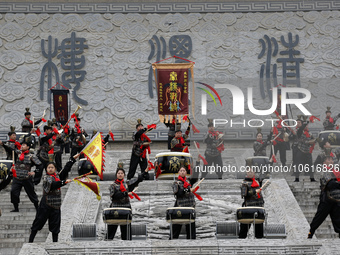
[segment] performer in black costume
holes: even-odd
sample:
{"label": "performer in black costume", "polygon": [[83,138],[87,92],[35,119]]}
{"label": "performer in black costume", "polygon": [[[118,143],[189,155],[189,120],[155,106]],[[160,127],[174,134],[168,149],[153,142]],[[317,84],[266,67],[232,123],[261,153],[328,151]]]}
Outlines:
{"label": "performer in black costume", "polygon": [[[178,180],[174,182],[172,186],[174,195],[175,195],[176,201],[174,207],[191,207],[195,208],[196,203],[195,200],[195,196],[193,192],[195,190],[190,186],[192,185],[188,182],[186,177],[187,173],[187,169],[185,166],[181,166],[178,173]],[[196,229],[195,222],[193,222],[189,224],[185,224],[186,228],[187,239],[196,239]],[[181,231],[182,225],[178,224],[172,224],[172,235],[173,239],[178,239],[179,235]],[[170,238],[171,240],[171,234],[170,236],[169,240]],[[199,166],[199,162],[195,162],[198,163]]]}
{"label": "performer in black costume", "polygon": [[42,164],[38,158],[30,153],[29,150],[30,148],[28,143],[23,142],[21,148],[21,152],[15,165],[16,177],[14,176],[12,184],[11,193],[11,201],[14,205],[14,209],[10,212],[20,212],[18,207],[20,200],[20,193],[23,186],[29,198],[34,205],[37,210],[38,206],[38,199],[34,189],[33,177],[35,173],[34,171],[31,171],[32,166],[36,164],[38,171],[42,171]]}
{"label": "performer in black costume", "polygon": [[[16,136],[15,127],[11,126],[10,128],[11,130],[8,134],[9,140],[5,142],[0,141],[0,146],[1,144],[4,148],[7,156],[6,159],[9,160],[13,160],[12,156],[13,154],[12,152],[16,150],[20,150],[21,148],[21,144],[16,140]],[[15,154],[15,161],[17,158],[17,154]]]}
{"label": "performer in black costume", "polygon": [[[129,200],[129,195],[132,195],[132,190],[129,190],[128,186],[124,183],[125,171],[123,168],[123,164],[119,162],[116,172],[116,180],[109,187],[111,203],[110,207],[119,207],[130,208],[131,210],[130,198]],[[131,224],[127,224],[129,225],[120,225],[121,235],[121,239],[124,240],[131,240]],[[108,225],[108,239],[111,240],[113,239],[117,230],[118,226],[119,225]],[[128,231],[129,232],[129,236],[127,236]]]}
{"label": "performer in black costume", "polygon": [[[132,135],[133,143],[133,144],[131,156],[129,170],[127,178],[129,180],[133,178],[136,172],[138,165],[140,166],[141,172],[142,174],[148,166],[148,163],[146,155],[146,150],[149,150],[149,143],[152,141],[144,134],[146,130],[147,132],[147,128],[144,128],[142,122],[141,124],[141,119],[137,119],[136,132]],[[144,143],[148,143],[147,145],[143,145]]]}
{"label": "performer in black costume", "polygon": [[48,162],[47,167],[46,174],[43,179],[43,195],[40,202],[35,219],[32,225],[31,229],[31,233],[29,238],[29,242],[33,243],[35,237],[38,231],[42,229],[47,221],[48,220],[49,227],[49,231],[52,232],[52,238],[53,242],[58,242],[58,235],[60,231],[61,219],[61,212],[60,208],[62,203],[61,198],[61,192],[60,188],[73,180],[69,179],[65,180],[65,178],[71,169],[79,154],[78,154],[68,162],[66,164],[63,170],[61,171],[59,176],[57,172],[57,165],[53,162]]}
{"label": "performer in black costume", "polygon": [[174,138],[171,141],[171,151],[178,152],[182,152],[184,148],[186,145],[185,140],[188,139],[190,131],[190,123],[191,125],[190,121],[186,131],[184,135],[182,135],[182,131],[179,129],[180,130],[176,130]]}
{"label": "performer in black costume", "polygon": [[254,156],[266,156],[266,148],[269,144],[270,146],[271,132],[268,136],[266,141],[263,141],[263,135],[261,132],[261,128],[259,128],[258,127],[256,136],[257,140],[255,141],[254,142],[253,146],[254,152]]}
{"label": "performer in black costume", "polygon": [[[88,135],[84,129],[80,126],[81,119],[77,117],[79,116],[77,113],[76,115],[78,122],[75,119],[75,124],[74,128],[72,128],[70,136],[70,140],[72,141],[72,146],[70,158],[71,158],[78,153],[82,152],[81,151],[84,147],[86,143],[86,138]],[[82,154],[80,158],[84,157],[83,156]]]}
{"label": "performer in black costume", "polygon": [[[25,119],[23,120],[21,124],[22,128],[22,132],[31,132],[31,131],[33,127],[33,122],[34,121],[30,120],[31,114],[31,112],[29,112],[29,108],[26,108],[26,111],[24,115],[25,115]],[[43,119],[38,119],[40,120],[36,120],[34,123],[35,126],[39,124],[42,120]]]}
{"label": "performer in black costume", "polygon": [[[241,205],[244,207],[252,206],[259,207],[263,207],[264,205],[264,201],[261,192],[260,186],[262,183],[262,181],[256,181],[254,172],[250,170],[251,171],[248,171],[246,176],[241,186],[241,196],[244,200],[243,204]],[[251,224],[245,224],[241,223],[240,226],[239,238],[246,238]],[[263,238],[263,223],[259,224],[255,224],[255,237],[258,238]]]}
{"label": "performer in black costume", "polygon": [[[335,232],[339,234],[339,239],[340,237],[340,182],[340,178],[339,165],[334,165],[333,158],[330,156],[326,156],[324,161],[325,171],[323,171],[323,176],[320,181],[321,185],[321,189],[320,200],[316,213],[310,225],[310,231],[307,238],[312,238],[317,228],[321,225],[328,215],[330,215]],[[334,168],[338,168],[337,170]]]}
{"label": "performer in black costume", "polygon": [[181,128],[181,123],[177,122],[177,118],[173,118],[173,119],[171,123],[169,122],[165,122],[164,120],[164,124],[169,128],[168,135],[168,149],[171,150],[171,143],[172,139],[176,136],[175,135],[176,130],[180,130]]}
{"label": "performer in black costume", "polygon": [[[209,119],[208,130],[208,131],[205,137],[204,141],[207,145],[205,153],[205,158],[208,162],[208,166],[213,166],[214,164],[215,170],[215,171],[219,179],[222,179],[223,171],[222,172],[223,164],[223,163],[221,155],[222,151],[224,151],[224,146],[223,142],[222,135],[219,131],[215,131],[214,126],[212,120]],[[208,173],[208,171],[202,173],[202,178],[205,178]]]}
{"label": "performer in black costume", "polygon": [[331,115],[330,107],[327,107],[326,113],[326,117],[324,121],[323,122],[324,130],[334,130],[334,127],[335,129],[337,119],[339,119],[340,115],[340,113],[336,116],[332,118]]}

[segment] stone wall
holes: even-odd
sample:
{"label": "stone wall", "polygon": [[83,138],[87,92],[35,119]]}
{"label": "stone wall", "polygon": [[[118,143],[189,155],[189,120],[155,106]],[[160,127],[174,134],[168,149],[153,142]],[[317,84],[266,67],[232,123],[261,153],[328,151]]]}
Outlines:
{"label": "stone wall", "polygon": [[[313,114],[324,119],[326,106],[331,106],[335,114],[339,112],[335,104],[340,97],[340,93],[337,89],[340,73],[338,69],[340,63],[339,40],[340,11],[311,11],[247,13],[239,12],[220,13],[216,10],[206,13],[191,12],[173,13],[147,13],[143,12],[117,13],[79,13],[75,10],[65,13],[57,13],[32,12],[26,13],[4,13],[0,15],[0,131],[7,132],[11,124],[19,128],[26,107],[30,107],[35,118],[41,116],[44,109],[50,108],[47,98],[47,74],[44,80],[43,100],[40,95],[41,72],[48,59],[42,55],[41,41],[43,40],[47,52],[50,35],[53,49],[57,38],[59,45],[74,32],[76,37],[85,39],[86,48],[76,57],[84,56],[85,64],[81,71],[86,71],[84,78],[80,83],[80,88],[76,93],[79,98],[88,102],[88,105],[80,104],[72,96],[72,112],[78,104],[83,107],[80,112],[84,127],[89,130],[108,130],[108,121],[112,120],[111,127],[118,134],[117,139],[126,139],[129,135],[126,130],[133,130],[137,118],[142,118],[144,123],[158,123],[158,119],[156,92],[154,82],[152,92],[154,97],[150,98],[149,88],[152,77],[150,66],[154,61],[170,56],[169,47],[169,40],[175,36],[190,36],[192,43],[192,50],[187,58],[195,62],[195,123],[199,129],[207,126],[207,115],[201,116],[201,97],[204,93],[197,82],[204,82],[210,84],[234,84],[241,88],[247,97],[247,87],[253,87],[255,101],[253,106],[258,109],[268,109],[271,104],[266,91],[264,100],[261,96],[259,86],[260,69],[262,64],[266,64],[266,57],[258,58],[261,51],[261,41],[265,35],[278,41],[279,52],[286,49],[280,40],[282,35],[288,42],[288,32],[292,33],[293,41],[298,34],[299,42],[294,49],[302,53],[296,57],[305,59],[300,65],[300,75],[301,87],[306,88],[312,93],[312,99],[304,105]],[[253,119],[266,119],[271,116],[261,117],[251,114],[246,103],[244,116],[234,116],[232,112],[232,102],[230,92],[224,89],[218,89],[223,105],[217,104],[208,96],[208,117],[238,121]],[[231,128],[229,124],[221,127],[236,138],[253,138],[253,129],[249,127],[241,130],[238,126]],[[51,60],[57,67],[60,82],[65,71],[61,66],[60,61],[61,48]],[[277,83],[282,83],[282,63],[276,62],[280,56],[272,57],[272,65],[277,63]],[[165,127],[161,125],[153,132],[156,138],[166,139]],[[315,123],[310,128],[321,128],[321,123]],[[293,107],[292,111],[294,116],[300,112]],[[151,44],[156,48],[152,56]],[[57,77],[52,77],[53,86]],[[272,87],[275,82],[270,78]],[[71,84],[73,91],[76,84]],[[265,128],[270,128],[267,122]]]}

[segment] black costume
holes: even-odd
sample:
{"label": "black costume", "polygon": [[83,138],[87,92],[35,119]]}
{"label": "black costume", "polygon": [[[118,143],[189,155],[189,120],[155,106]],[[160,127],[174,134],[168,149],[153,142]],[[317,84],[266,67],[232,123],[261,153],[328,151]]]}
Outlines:
{"label": "black costume", "polygon": [[[32,130],[33,126],[33,121],[25,117],[25,119],[23,120],[21,124],[22,128],[22,132],[30,132]],[[40,119],[34,122],[34,124],[35,126],[39,124],[42,120],[43,119]]]}
{"label": "black costume", "polygon": [[337,119],[339,119],[340,115],[339,113],[337,116],[333,118],[331,117],[326,117],[324,121],[323,122],[324,130],[334,130],[335,125],[336,126],[335,122],[336,124]]}
{"label": "black costume", "polygon": [[332,169],[328,168],[327,171],[324,171],[324,174],[320,181],[321,185],[321,189],[320,200],[316,213],[310,225],[310,232],[307,238],[312,238],[317,228],[321,225],[328,215],[330,215],[335,232],[338,233],[340,238],[340,216],[339,218],[340,212],[340,174],[337,178],[334,173],[331,173]]}
{"label": "black costume", "polygon": [[[128,190],[126,184],[124,184],[124,180],[119,181],[121,180],[116,179],[114,183],[110,185],[109,189],[110,193],[111,204],[110,207],[118,207],[131,208],[130,200],[128,194]],[[121,235],[121,239],[124,240],[130,240],[132,239],[131,232],[131,224],[127,224],[129,225],[120,225]],[[108,225],[108,239],[113,239],[117,230],[118,226],[119,225]],[[128,231],[129,232],[129,236],[127,236]]]}
{"label": "black costume", "polygon": [[[18,159],[15,165],[16,177],[13,178],[11,193],[11,201],[14,205],[15,211],[18,211],[18,207],[20,200],[20,193],[23,186],[29,198],[36,208],[38,207],[38,199],[34,189],[33,177],[28,175],[33,165],[37,166],[38,171],[42,171],[42,164],[39,159],[35,156],[26,151],[26,154],[22,153]],[[22,157],[24,157],[22,161]]]}
{"label": "black costume", "polygon": [[150,140],[144,133],[147,129],[146,128],[142,129],[141,129],[135,133],[132,137],[133,141],[133,145],[131,157],[130,162],[129,171],[127,177],[128,180],[134,177],[136,170],[139,164],[142,173],[147,169],[148,163],[147,159],[145,155],[145,150],[149,150],[148,146],[150,145],[144,146],[143,145],[144,142],[150,142]]}
{"label": "black costume", "polygon": [[81,151],[84,147],[86,142],[86,138],[88,135],[85,130],[83,130],[80,126],[76,124],[74,128],[71,130],[70,139],[72,142],[72,146],[70,158],[71,156],[71,158],[78,153],[82,152]]}
{"label": "black costume", "polygon": [[182,152],[184,148],[185,145],[185,141],[188,137],[190,132],[190,122],[189,124],[185,133],[185,134],[178,138],[174,137],[171,141],[171,151],[178,152]]}
{"label": "black costume", "polygon": [[[264,205],[264,200],[263,200],[261,192],[260,191],[259,196],[256,192],[257,189],[260,189],[260,184],[253,178],[246,177],[243,182],[241,186],[241,197],[244,198],[244,202],[242,205],[243,207],[252,206],[259,207],[263,207]],[[247,236],[248,231],[251,225],[252,224],[245,224],[241,223],[240,226],[239,238],[246,238]],[[255,224],[255,237],[258,238],[263,238],[263,223],[259,224]]]}
{"label": "black costume", "polygon": [[276,157],[276,155],[279,150],[280,156],[280,161],[283,167],[284,166],[286,165],[286,153],[287,147],[289,150],[289,145],[288,143],[284,141],[285,132],[285,128],[282,127],[281,124],[276,126],[276,128],[274,127],[273,135],[273,139],[277,136],[278,136],[273,142],[274,148],[274,152],[271,150],[270,158],[272,158],[273,152]]}
{"label": "black costume", "polygon": [[[13,160],[13,151],[20,150],[21,148],[21,144],[17,141],[11,139],[7,141],[2,143],[2,145],[4,148],[7,156],[6,159],[9,160]],[[15,160],[17,159],[17,155],[15,152],[14,157],[15,155]]]}
{"label": "black costume", "polygon": [[61,219],[61,212],[60,208],[62,203],[61,198],[61,192],[60,188],[66,184],[64,178],[71,169],[74,163],[75,159],[68,161],[61,173],[60,180],[58,174],[52,175],[46,174],[43,179],[43,195],[40,202],[35,219],[32,225],[31,230],[31,234],[29,238],[29,242],[33,242],[34,239],[37,232],[43,228],[47,220],[49,225],[49,230],[52,234],[53,242],[58,242],[58,235],[60,231]]}
{"label": "black costume", "polygon": [[[176,201],[174,207],[191,207],[195,208],[196,203],[194,194],[190,191],[191,185],[187,182],[185,177],[183,182],[180,177],[172,186],[174,195],[175,195],[176,199]],[[193,222],[189,224],[185,224],[186,228],[187,239],[196,239],[196,229],[195,222]],[[172,233],[172,238],[177,240],[179,236],[181,231],[182,225],[180,224],[172,224],[172,229],[170,230]],[[185,188],[186,185],[190,185],[186,187]],[[171,236],[170,234],[170,238],[171,240]],[[191,237],[190,235],[191,232]]]}
{"label": "black costume", "polygon": [[[204,141],[207,145],[205,153],[205,158],[208,162],[208,166],[213,166],[214,164],[215,170],[215,171],[219,179],[222,179],[223,172],[218,170],[223,168],[223,163],[222,159],[221,154],[224,149],[223,141],[221,137],[220,136],[221,133],[217,131],[208,131],[208,132],[204,140]],[[208,173],[208,171],[204,172],[202,172],[202,178],[205,178]]]}
{"label": "black costume", "polygon": [[171,143],[172,139],[176,136],[175,135],[176,130],[180,130],[181,128],[181,123],[175,122],[169,123],[171,122],[164,122],[165,126],[169,128],[168,135],[168,149],[171,150]]}

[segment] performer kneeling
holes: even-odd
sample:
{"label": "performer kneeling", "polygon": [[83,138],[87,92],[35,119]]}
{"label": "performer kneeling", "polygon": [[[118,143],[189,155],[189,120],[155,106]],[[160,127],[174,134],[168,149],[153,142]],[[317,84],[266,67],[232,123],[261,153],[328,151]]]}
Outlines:
{"label": "performer kneeling", "polygon": [[[248,171],[246,176],[241,186],[241,195],[243,199],[244,197],[244,203],[241,205],[245,207],[251,206],[262,207],[264,206],[264,201],[262,196],[259,182],[255,180],[255,173],[251,170],[249,171]],[[241,223],[240,226],[239,238],[246,238],[247,236],[248,231],[251,225],[252,224],[245,224]],[[255,229],[255,237],[258,238],[263,238],[263,223],[259,223],[261,224],[256,224]]]}
{"label": "performer kneeling", "polygon": [[[73,180],[69,179],[65,180],[64,181],[63,176],[67,176],[67,174],[71,169],[76,159],[72,159],[68,162],[67,162],[64,168],[60,173],[60,180],[57,172],[57,168],[56,163],[52,162],[47,163],[46,168],[46,174],[43,179],[43,195],[40,202],[35,219],[32,225],[31,229],[31,233],[29,238],[29,242],[32,243],[38,231],[43,228],[47,220],[49,221],[49,229],[52,233],[53,242],[58,242],[58,235],[60,231],[61,219],[61,192],[60,188]],[[75,157],[79,157],[79,154],[75,156]]]}
{"label": "performer kneeling", "polygon": [[[176,198],[176,201],[174,207],[192,207],[194,208],[196,204],[195,201],[195,197],[193,193],[194,189],[191,186],[186,177],[187,173],[187,169],[185,166],[181,166],[178,173],[178,181],[175,181],[172,187],[173,187],[173,192]],[[193,222],[189,224],[184,225],[186,226],[187,239],[196,239],[196,229],[195,222]],[[181,231],[182,225],[180,224],[172,224],[172,228],[171,230],[173,239],[178,239],[179,236]],[[171,240],[171,236],[170,234],[170,238]],[[191,232],[191,237],[190,235]]]}
{"label": "performer kneeling", "polygon": [[[133,192],[128,192],[128,188],[126,184],[124,183],[125,171],[123,168],[123,165],[119,163],[116,172],[116,179],[114,183],[109,187],[110,193],[111,203],[110,207],[119,207],[130,208],[131,210],[131,203],[130,205],[129,194],[131,197],[132,193]],[[127,224],[129,225],[120,225],[121,235],[121,239],[124,240],[131,240],[131,224]],[[118,226],[119,225],[108,225],[108,239],[113,239],[117,230]],[[129,233],[129,237],[127,237],[127,233]]]}

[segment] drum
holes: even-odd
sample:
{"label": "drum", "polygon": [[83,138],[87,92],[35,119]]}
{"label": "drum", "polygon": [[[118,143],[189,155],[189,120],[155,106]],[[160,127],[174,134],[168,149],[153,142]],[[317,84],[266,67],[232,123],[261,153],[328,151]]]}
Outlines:
{"label": "drum", "polygon": [[20,143],[24,142],[24,141],[30,144],[31,146],[31,148],[35,148],[36,142],[37,142],[37,138],[36,134],[30,134],[26,132],[27,133],[23,132],[16,132],[16,140]]}
{"label": "drum", "polygon": [[327,142],[329,142],[332,148],[335,148],[340,147],[340,131],[332,130],[326,130],[328,131],[323,131],[319,133],[317,141],[318,141],[320,147],[324,145]]}
{"label": "drum", "polygon": [[90,175],[98,175],[96,171],[95,172],[93,164],[90,161],[85,158],[83,158],[79,160],[78,167],[78,172],[79,176],[82,175],[86,174],[92,171],[94,173]]}
{"label": "drum", "polygon": [[252,156],[254,157],[250,157],[246,159],[246,164],[247,166],[251,165],[254,166],[258,166],[258,167],[270,164],[269,159],[268,157],[264,156]]}
{"label": "drum", "polygon": [[250,224],[254,223],[254,215],[255,217],[255,224],[260,224],[264,222],[265,220],[265,209],[262,207],[240,207],[242,208],[238,208],[236,213],[237,217],[237,221],[244,224]]}
{"label": "drum", "polygon": [[[185,166],[189,169],[192,165],[192,158],[190,153],[178,152],[163,152],[165,153],[160,153],[156,155],[155,163],[155,167],[156,167],[155,171],[156,173],[160,165],[161,173],[159,177],[160,178],[166,178],[168,177],[173,178],[173,174],[177,175],[179,170],[181,165],[181,161],[184,161],[184,166]],[[188,171],[188,175],[186,176],[190,176],[190,171]]]}
{"label": "drum", "polygon": [[12,166],[13,162],[12,160],[0,160],[0,183],[6,179],[9,174],[10,170]]}
{"label": "drum", "polygon": [[132,222],[132,212],[130,208],[118,207],[116,208],[107,208],[103,210],[103,219],[104,223],[111,225],[126,225]]}
{"label": "drum", "polygon": [[168,223],[179,224],[188,224],[194,222],[195,222],[195,209],[192,207],[170,207],[172,208],[168,208],[166,212],[166,220]]}

